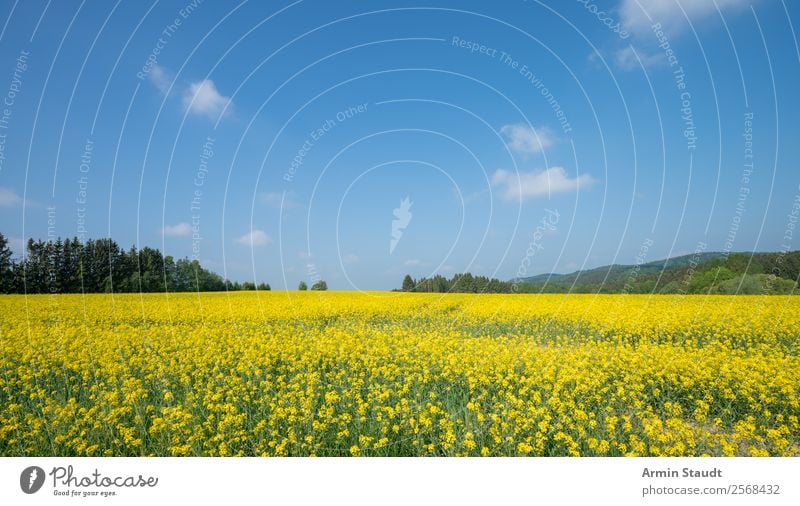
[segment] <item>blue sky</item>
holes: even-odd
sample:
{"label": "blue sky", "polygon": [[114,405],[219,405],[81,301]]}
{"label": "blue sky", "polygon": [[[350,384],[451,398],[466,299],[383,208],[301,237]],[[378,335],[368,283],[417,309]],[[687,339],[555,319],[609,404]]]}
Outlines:
{"label": "blue sky", "polygon": [[2,2],[0,45],[0,227],[19,253],[25,237],[112,237],[122,246],[155,246],[176,257],[193,257],[230,279],[267,281],[276,289],[321,277],[334,289],[386,289],[399,286],[404,273],[420,276],[468,271],[502,278],[658,259],[696,251],[772,251],[800,249],[800,237],[793,237],[792,206],[800,196],[799,123],[800,55],[794,27],[800,20],[797,2],[720,0],[624,0],[609,2],[320,1],[228,3],[190,0],[154,2]]}

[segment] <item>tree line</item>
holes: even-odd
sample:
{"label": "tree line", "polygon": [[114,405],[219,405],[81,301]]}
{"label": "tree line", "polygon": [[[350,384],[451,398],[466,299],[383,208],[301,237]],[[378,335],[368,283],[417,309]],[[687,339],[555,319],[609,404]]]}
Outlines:
{"label": "tree line", "polygon": [[556,275],[546,282],[527,279],[504,281],[483,276],[474,276],[470,273],[456,274],[449,279],[440,275],[416,280],[409,275],[404,276],[401,291],[411,292],[510,293],[651,293],[674,294],[797,294],[800,289],[800,250],[769,253],[734,253],[716,258],[709,258],[695,266],[682,264],[668,267],[657,267],[658,262],[649,263],[646,269],[639,270],[634,266],[613,265],[565,275]]}
{"label": "tree line", "polygon": [[[312,284],[310,290],[315,291],[325,291],[328,289],[327,284],[324,280],[318,280]],[[299,291],[305,291],[309,289],[307,284],[304,281],[300,281],[298,288]]]}
{"label": "tree line", "polygon": [[483,276],[474,276],[470,273],[456,273],[449,279],[441,275],[436,275],[430,278],[424,277],[416,280],[407,274],[403,279],[401,291],[408,292],[422,292],[445,293],[449,292],[472,293],[514,293],[527,290],[526,284],[499,280],[495,278],[490,278]]}
{"label": "tree line", "polygon": [[45,241],[29,239],[26,245],[26,255],[20,260],[14,259],[6,237],[0,233],[0,293],[85,293],[166,292],[241,290],[270,290],[269,283],[233,282],[202,267],[198,260],[181,259],[175,260],[171,255],[164,256],[158,249],[147,247],[138,249],[134,246],[126,251],[110,238],[89,240],[84,243],[77,238],[58,239]]}

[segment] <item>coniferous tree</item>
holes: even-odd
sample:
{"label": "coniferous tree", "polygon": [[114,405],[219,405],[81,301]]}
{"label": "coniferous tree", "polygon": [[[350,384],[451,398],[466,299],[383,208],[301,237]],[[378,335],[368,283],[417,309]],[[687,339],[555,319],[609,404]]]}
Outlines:
{"label": "coniferous tree", "polygon": [[[135,245],[125,252],[111,239],[88,240],[85,244],[78,239],[28,240],[25,254],[19,262],[14,260],[6,237],[0,233],[0,293],[65,293],[199,291],[239,290],[243,287],[237,282],[231,282],[204,268],[198,260],[180,259],[176,261],[170,256],[164,257],[159,250],[147,247],[138,250]],[[255,284],[248,283],[246,289],[255,289]],[[261,289],[270,290],[269,285],[263,283]]]}
{"label": "coniferous tree", "polygon": [[7,238],[0,232],[0,293],[12,293],[14,290],[14,263],[12,259],[12,252],[9,246]]}
{"label": "coniferous tree", "polygon": [[415,283],[413,279],[410,275],[407,274],[404,278],[402,284],[402,291],[409,292],[413,291],[414,289]]}

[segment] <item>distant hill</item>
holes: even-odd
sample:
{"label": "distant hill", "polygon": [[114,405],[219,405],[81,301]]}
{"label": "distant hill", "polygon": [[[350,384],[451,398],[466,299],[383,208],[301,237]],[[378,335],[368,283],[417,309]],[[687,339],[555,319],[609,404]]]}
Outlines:
{"label": "distant hill", "polygon": [[[602,282],[611,283],[623,280],[636,273],[636,265],[613,264],[605,266],[563,274],[541,274],[534,276],[516,279],[518,282],[531,283],[542,283],[546,282],[571,283],[578,281],[582,284],[589,283],[598,283]],[[644,276],[656,274],[666,271],[688,267],[692,261],[699,265],[712,260],[724,259],[725,254],[717,252],[705,252],[697,254],[691,254],[639,264],[638,276]]]}
{"label": "distant hill", "polygon": [[565,274],[544,274],[505,281],[465,273],[454,275],[450,280],[440,275],[416,280],[406,274],[402,284],[401,291],[426,292],[498,293],[671,293],[762,294],[788,294],[799,293],[798,284],[800,277],[800,251],[776,253],[737,253],[703,252],[644,263],[637,265],[611,265]]}
{"label": "distant hill", "polygon": [[623,293],[791,293],[796,291],[800,270],[800,251],[780,253],[733,253],[726,255],[720,252],[705,252],[649,262],[638,265],[611,265],[565,274],[543,274],[511,281],[527,285],[524,291],[543,292]]}

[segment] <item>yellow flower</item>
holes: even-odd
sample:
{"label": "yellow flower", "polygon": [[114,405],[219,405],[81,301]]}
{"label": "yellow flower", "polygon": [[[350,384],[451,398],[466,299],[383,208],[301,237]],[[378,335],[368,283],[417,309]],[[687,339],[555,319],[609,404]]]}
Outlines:
{"label": "yellow flower", "polygon": [[0,413],[1,456],[90,455],[100,456],[265,455],[483,455],[749,455],[798,456],[800,425],[800,354],[797,347],[800,301],[796,296],[679,297],[655,295],[507,295],[323,292],[273,292],[209,293],[0,297],[0,389],[5,403]]}

